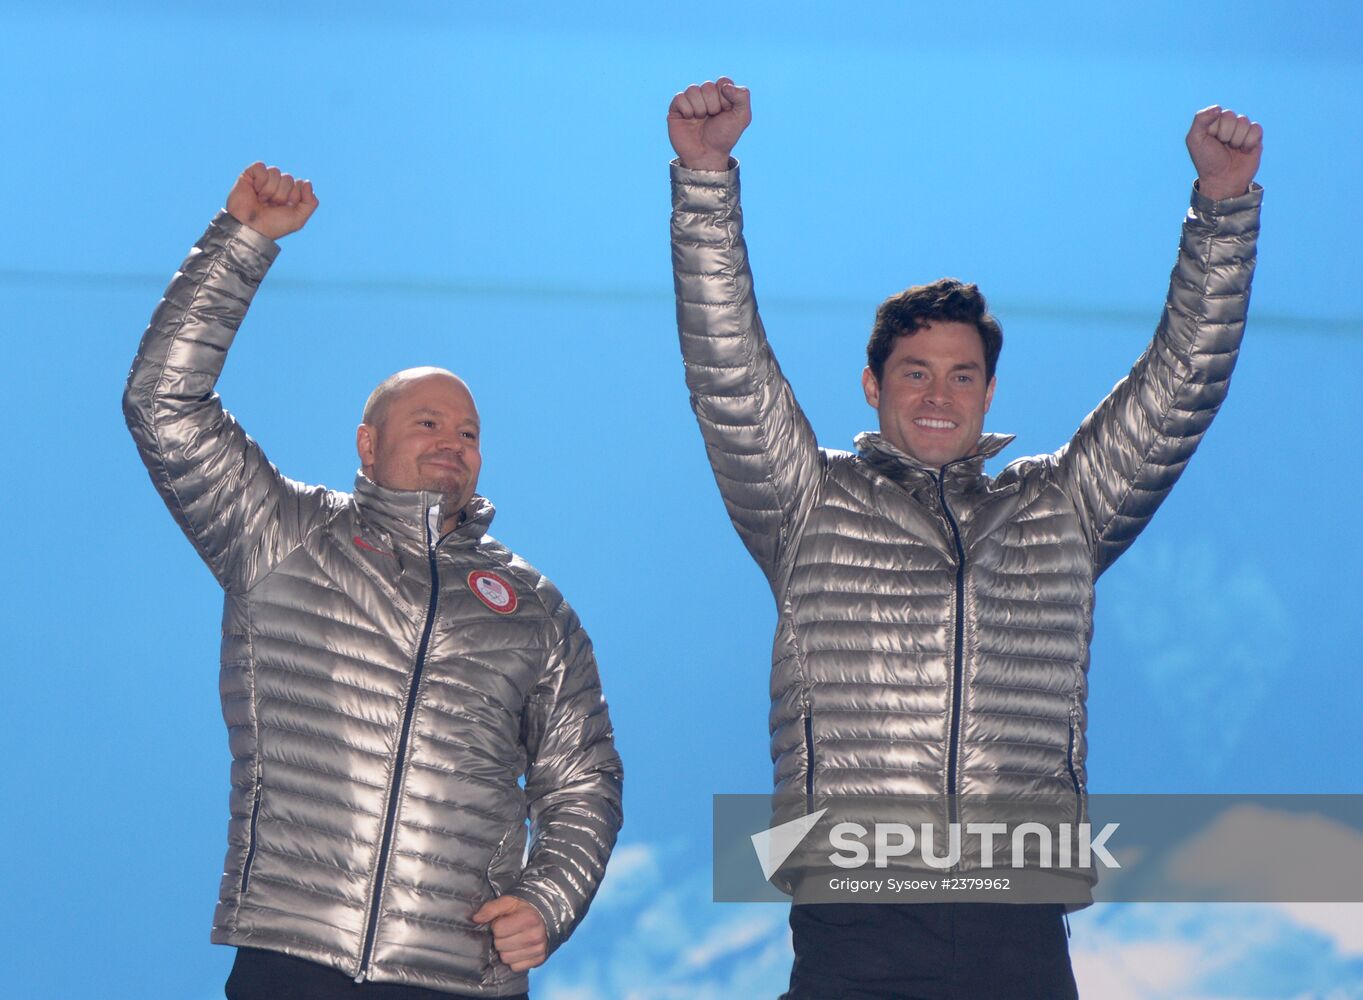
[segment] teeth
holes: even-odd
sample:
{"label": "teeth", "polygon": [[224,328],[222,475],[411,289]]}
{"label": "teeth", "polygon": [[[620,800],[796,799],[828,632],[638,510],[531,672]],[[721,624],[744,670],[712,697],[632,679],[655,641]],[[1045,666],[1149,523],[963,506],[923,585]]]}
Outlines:
{"label": "teeth", "polygon": [[954,422],[943,420],[927,418],[919,418],[914,421],[917,425],[928,428],[939,429],[952,429],[957,426]]}

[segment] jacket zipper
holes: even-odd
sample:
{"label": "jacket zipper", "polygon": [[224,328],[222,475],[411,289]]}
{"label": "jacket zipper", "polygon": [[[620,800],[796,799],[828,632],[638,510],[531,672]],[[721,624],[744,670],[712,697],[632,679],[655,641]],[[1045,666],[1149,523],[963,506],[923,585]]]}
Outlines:
{"label": "jacket zipper", "polygon": [[1076,798],[1075,813],[1075,829],[1082,821],[1082,814],[1083,800],[1081,788],[1074,762],[1074,756],[1077,739],[1077,732],[1075,716],[1072,709],[1069,720],[1069,740],[1067,750],[1066,767],[1071,780]]}
{"label": "jacket zipper", "polygon": [[359,969],[354,981],[358,984],[365,980],[372,956],[390,852],[395,828],[399,797],[405,771],[406,757],[420,684],[434,623],[439,591],[439,580],[436,559],[436,548],[439,536],[431,522],[439,517],[439,507],[428,512],[426,531],[431,590],[426,617],[409,686],[388,800],[384,827],[378,857]]}
{"label": "jacket zipper", "polygon": [[1074,754],[1076,739],[1076,733],[1073,715],[1071,715],[1069,723],[1069,740],[1067,751],[1066,767],[1076,796],[1080,795],[1080,785],[1074,763]]}
{"label": "jacket zipper", "polygon": [[249,828],[249,844],[248,851],[243,868],[240,890],[240,894],[244,896],[248,888],[250,874],[256,852],[257,842],[257,831],[258,817],[263,786],[263,780],[258,780],[255,790]]}
{"label": "jacket zipper", "polygon": [[812,814],[814,810],[814,743],[812,723],[812,710],[807,709],[804,721],[804,733],[807,762],[805,782],[806,806],[806,814]]}
{"label": "jacket zipper", "polygon": [[952,684],[952,703],[948,750],[947,784],[949,823],[957,823],[957,804],[955,799],[957,792],[963,676],[964,609],[965,587],[965,555],[958,525],[948,504],[945,492],[945,474],[936,477],[941,507],[950,527],[957,556],[957,565],[955,586],[954,631],[954,656]]}

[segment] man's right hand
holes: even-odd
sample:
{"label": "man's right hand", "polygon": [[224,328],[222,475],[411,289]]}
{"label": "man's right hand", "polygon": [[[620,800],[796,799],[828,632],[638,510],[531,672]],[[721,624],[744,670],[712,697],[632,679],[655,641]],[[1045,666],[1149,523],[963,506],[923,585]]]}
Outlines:
{"label": "man's right hand", "polygon": [[309,180],[296,181],[290,174],[281,172],[277,167],[267,167],[261,162],[255,162],[242,172],[228,196],[226,208],[231,215],[250,228],[272,239],[277,240],[302,228],[319,204]]}
{"label": "man's right hand", "polygon": [[751,120],[750,95],[748,88],[737,87],[728,77],[721,77],[716,81],[692,86],[675,95],[669,107],[668,120],[669,137],[682,165],[688,169],[710,171],[728,170],[730,153]]}

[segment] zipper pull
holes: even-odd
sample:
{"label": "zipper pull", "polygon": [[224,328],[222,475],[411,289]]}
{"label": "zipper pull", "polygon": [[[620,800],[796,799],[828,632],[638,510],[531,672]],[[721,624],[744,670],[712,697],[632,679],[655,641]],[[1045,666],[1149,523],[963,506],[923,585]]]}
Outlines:
{"label": "zipper pull", "polygon": [[437,504],[427,509],[427,540],[428,550],[434,551],[438,544],[440,538],[441,516],[441,506]]}

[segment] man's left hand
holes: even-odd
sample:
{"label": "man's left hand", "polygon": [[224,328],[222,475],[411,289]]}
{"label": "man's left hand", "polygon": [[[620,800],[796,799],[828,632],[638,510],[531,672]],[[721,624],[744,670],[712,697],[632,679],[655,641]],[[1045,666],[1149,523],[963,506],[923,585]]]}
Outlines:
{"label": "man's left hand", "polygon": [[519,897],[504,895],[486,903],[471,917],[475,923],[491,925],[495,946],[502,962],[516,972],[522,972],[542,964],[547,959],[547,932],[543,919],[534,906]]}
{"label": "man's left hand", "polygon": [[1198,187],[1202,194],[1214,200],[1236,197],[1246,192],[1259,167],[1262,150],[1263,129],[1260,125],[1233,111],[1214,105],[1197,112],[1186,139],[1187,147],[1198,174]]}

